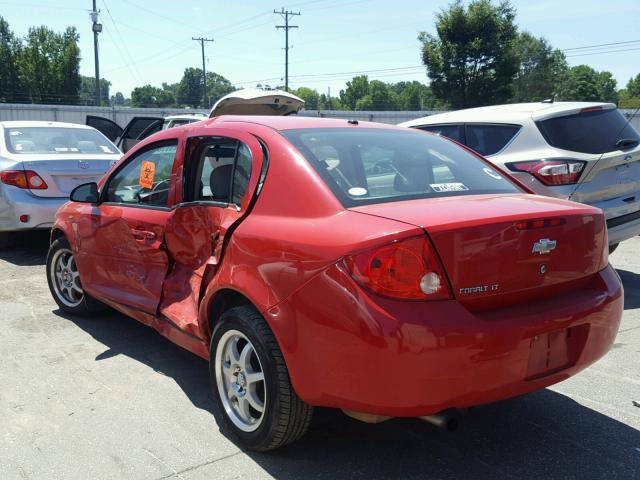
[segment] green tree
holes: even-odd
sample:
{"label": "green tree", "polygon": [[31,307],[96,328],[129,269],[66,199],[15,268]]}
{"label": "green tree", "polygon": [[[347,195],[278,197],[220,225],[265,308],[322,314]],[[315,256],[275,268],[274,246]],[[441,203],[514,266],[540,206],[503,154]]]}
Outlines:
{"label": "green tree", "polygon": [[418,37],[422,44],[422,58],[431,82],[431,87],[436,96],[454,108],[479,106],[505,102],[510,98],[512,81],[518,70],[518,59],[514,48],[517,32],[515,21],[515,11],[507,0],[495,6],[488,0],[473,0],[466,9],[461,0],[457,0],[437,15],[436,28],[437,36],[421,32]]}
{"label": "green tree", "polygon": [[[95,105],[95,78],[80,75],[80,80],[79,103],[82,105]],[[100,80],[100,86],[101,106],[109,106],[110,99],[109,90],[112,83],[102,77]]]}
{"label": "green tree", "polygon": [[167,107],[175,104],[175,97],[168,91],[148,84],[144,86],[135,88],[131,93],[131,105],[135,107]]}
{"label": "green tree", "polygon": [[436,98],[430,87],[417,81],[408,82],[403,81],[389,85],[397,96],[398,109],[403,110],[426,110],[443,109],[447,106],[443,102]]}
{"label": "green tree", "polygon": [[537,38],[526,31],[519,34],[515,44],[515,50],[520,66],[513,82],[513,95],[511,99],[514,102],[536,102],[552,97],[557,91],[562,77],[566,72],[568,67],[565,56],[560,50],[552,48],[544,38]]}
{"label": "green tree", "polygon": [[398,108],[397,95],[390,89],[389,85],[379,80],[372,80],[369,84],[369,89],[367,94],[356,101],[356,110],[395,110]]}
{"label": "green tree", "polygon": [[640,108],[640,73],[635,77],[630,79],[627,84],[625,89],[619,91],[619,102],[618,104],[619,108]]}
{"label": "green tree", "polygon": [[190,67],[185,69],[183,76],[178,87],[176,99],[179,104],[186,105],[194,108],[200,106],[202,103],[203,98],[202,85],[202,70],[200,69]]}
{"label": "green tree", "polygon": [[617,102],[618,98],[616,87],[616,81],[610,72],[605,71],[599,72],[586,65],[580,65],[569,68],[563,76],[558,91],[558,99],[569,101],[600,101]]}
{"label": "green tree", "polygon": [[357,102],[369,93],[369,81],[367,75],[355,76],[351,81],[347,82],[347,86],[345,90],[340,90],[340,101],[343,106],[344,107],[350,110],[355,110]]}
{"label": "green tree", "polygon": [[305,101],[305,110],[318,110],[320,101],[320,94],[314,89],[306,87],[300,87],[292,92],[292,93]]}
{"label": "green tree", "polygon": [[[203,101],[202,78],[202,69],[189,67],[185,69],[183,76],[177,87],[176,97],[178,104],[187,105],[194,108],[202,105]],[[207,100],[210,106],[215,100],[235,90],[230,81],[221,75],[214,72],[207,72]]]}
{"label": "green tree", "polygon": [[116,94],[115,95],[111,97],[111,102],[112,104],[117,106],[121,106],[125,104],[126,100],[124,96],[121,92],[116,92]]}
{"label": "green tree", "polygon": [[207,72],[207,98],[209,103],[208,107],[211,107],[219,98],[236,90],[236,88],[232,85],[230,81],[223,76],[214,72]]}
{"label": "green tree", "polygon": [[35,28],[30,28],[25,40],[25,44],[17,57],[17,66],[20,82],[25,90],[29,100],[34,103],[75,104],[79,102],[80,79],[79,72],[80,51],[77,43],[79,37],[74,27],[68,27],[64,33],[58,34],[46,27],[42,26]]}
{"label": "green tree", "polygon": [[630,79],[627,84],[626,89],[629,95],[633,97],[640,97],[640,74],[639,74],[635,77]]}
{"label": "green tree", "polygon": [[0,16],[0,102],[18,102],[22,100],[21,95],[21,86],[19,80],[17,66],[17,58],[20,52],[21,47],[21,43],[10,29],[9,24]]}
{"label": "green tree", "polygon": [[329,98],[324,94],[320,94],[318,108],[320,110],[340,110],[344,108],[340,102],[339,98],[333,96]]}

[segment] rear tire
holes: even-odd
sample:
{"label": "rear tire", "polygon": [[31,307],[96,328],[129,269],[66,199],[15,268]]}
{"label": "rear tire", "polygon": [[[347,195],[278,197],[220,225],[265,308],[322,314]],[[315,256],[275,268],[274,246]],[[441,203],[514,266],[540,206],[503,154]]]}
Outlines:
{"label": "rear tire", "polygon": [[619,244],[618,242],[617,244],[609,245],[609,254],[611,254],[618,248]]}
{"label": "rear tire", "polygon": [[66,238],[62,237],[54,241],[49,248],[46,261],[46,269],[48,284],[51,294],[61,310],[76,316],[89,316],[104,311],[106,306],[83,291],[71,248]]}
{"label": "rear tire", "polygon": [[298,439],[306,432],[312,419],[313,407],[303,402],[294,391],[282,353],[272,332],[262,316],[252,306],[241,306],[230,309],[221,316],[214,329],[210,346],[210,376],[217,416],[230,436],[245,448],[256,451],[267,451],[281,447]]}

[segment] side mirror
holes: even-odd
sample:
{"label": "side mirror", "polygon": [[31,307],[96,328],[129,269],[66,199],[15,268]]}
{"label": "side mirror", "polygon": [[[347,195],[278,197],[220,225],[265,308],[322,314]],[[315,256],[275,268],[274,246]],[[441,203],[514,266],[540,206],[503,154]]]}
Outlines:
{"label": "side mirror", "polygon": [[94,181],[90,183],[82,184],[73,189],[70,195],[70,200],[75,202],[90,203],[97,203],[99,199],[99,194],[97,185]]}

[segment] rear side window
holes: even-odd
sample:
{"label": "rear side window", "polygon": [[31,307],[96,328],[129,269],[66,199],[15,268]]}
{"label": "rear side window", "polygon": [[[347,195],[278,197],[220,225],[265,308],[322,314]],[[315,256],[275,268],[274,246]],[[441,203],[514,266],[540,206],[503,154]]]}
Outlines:
{"label": "rear side window", "polygon": [[606,109],[553,118],[536,122],[540,131],[549,145],[561,149],[582,153],[599,154],[617,150],[616,143],[619,139],[630,139],[640,141],[640,135],[617,109]]}
{"label": "rear side window", "polygon": [[217,138],[213,139],[198,139],[199,144],[195,151],[194,171],[187,189],[191,193],[187,194],[188,200],[197,201],[209,201],[225,203],[233,203],[240,206],[248,187],[251,172],[252,160],[249,148],[242,143],[232,139]]}
{"label": "rear side window", "polygon": [[494,155],[503,149],[519,131],[520,127],[515,125],[494,125],[472,124],[466,124],[466,140],[465,144],[472,149],[484,156]]}
{"label": "rear side window", "polygon": [[464,136],[464,125],[457,125],[452,124],[448,125],[430,125],[418,127],[420,129],[452,139],[460,143],[465,143]]}
{"label": "rear side window", "polygon": [[339,128],[335,129],[301,129],[281,132],[307,159],[325,181],[345,207],[410,199],[488,193],[515,193],[521,191],[499,172],[472,154],[445,139],[409,130],[400,130]]}

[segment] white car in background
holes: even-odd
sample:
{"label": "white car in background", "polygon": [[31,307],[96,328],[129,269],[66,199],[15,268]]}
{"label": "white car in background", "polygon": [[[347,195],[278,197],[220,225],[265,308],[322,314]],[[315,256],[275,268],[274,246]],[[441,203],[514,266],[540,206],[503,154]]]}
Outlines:
{"label": "white car in background", "polygon": [[99,180],[106,171],[121,158],[122,154],[115,145],[99,132],[91,127],[69,123],[38,121],[0,121],[0,246],[7,246],[10,231],[46,229],[52,226],[56,210],[69,199],[70,192],[78,185]]}
{"label": "white car in background", "polygon": [[200,113],[186,113],[162,117],[134,117],[124,128],[109,118],[90,115],[86,117],[86,124],[97,129],[118,146],[125,153],[136,144],[149,136],[162,130],[200,121],[216,116],[225,115],[273,115],[284,116],[298,113],[304,105],[304,100],[290,93],[279,90],[267,90],[250,88],[235,91],[220,98],[214,105],[208,115]]}
{"label": "white car in background", "polygon": [[405,122],[399,125],[424,130],[448,137],[471,148],[511,174],[539,194],[568,199],[601,208],[604,212],[607,220],[610,250],[614,250],[619,242],[640,234],[640,135],[612,103],[560,102],[541,102],[492,106],[447,112]]}

